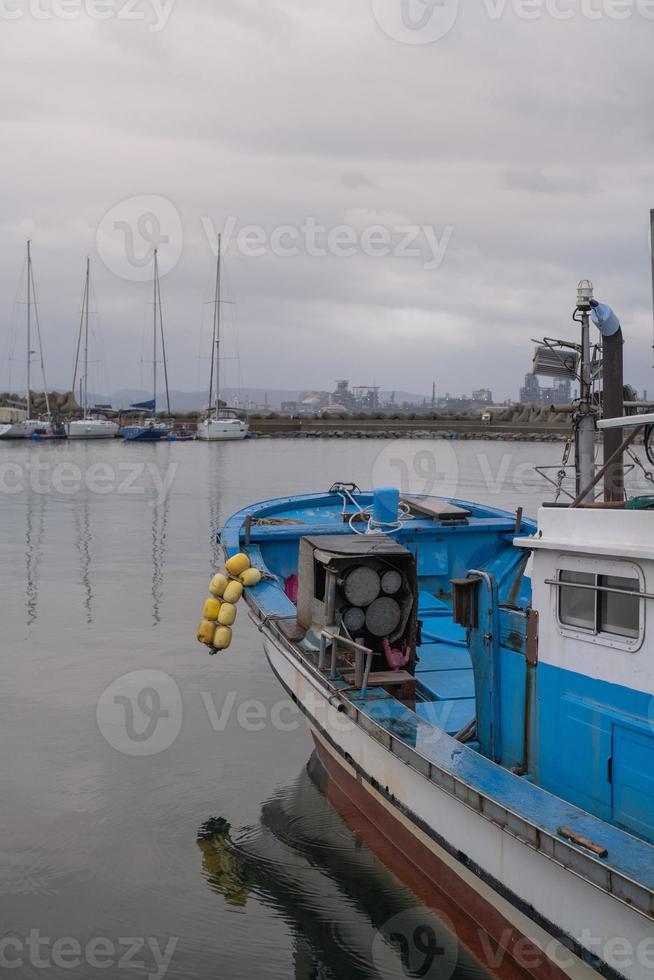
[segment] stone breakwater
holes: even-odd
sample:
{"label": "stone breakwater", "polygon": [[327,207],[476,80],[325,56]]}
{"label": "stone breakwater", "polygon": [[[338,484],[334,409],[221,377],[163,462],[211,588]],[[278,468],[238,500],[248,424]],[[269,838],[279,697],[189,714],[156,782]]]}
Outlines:
{"label": "stone breakwater", "polygon": [[394,440],[410,439],[430,441],[439,440],[462,441],[504,441],[527,442],[564,442],[568,436],[567,432],[557,433],[511,432],[491,432],[484,430],[468,432],[414,430],[377,429],[373,430],[305,429],[299,431],[252,431],[257,438],[272,439],[289,439],[298,440],[315,439],[366,440],[373,439]]}

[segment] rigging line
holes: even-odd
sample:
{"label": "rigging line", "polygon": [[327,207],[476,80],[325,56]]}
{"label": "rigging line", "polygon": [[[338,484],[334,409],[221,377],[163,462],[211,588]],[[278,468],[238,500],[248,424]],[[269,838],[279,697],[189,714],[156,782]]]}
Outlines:
{"label": "rigging line", "polygon": [[[232,317],[232,324],[234,341],[236,352],[238,384],[238,390],[242,394],[243,386],[240,340],[240,323],[238,303],[232,302],[228,304],[233,306]],[[224,278],[227,289],[225,290],[228,294],[235,295],[231,285],[231,281],[229,269],[225,267]]]}
{"label": "rigging line", "polygon": [[40,363],[43,381],[47,417],[51,417],[50,404],[49,399],[42,340],[37,295],[33,271],[33,266],[31,272],[31,279],[36,328],[39,347]]}
{"label": "rigging line", "polygon": [[22,305],[19,297],[23,294],[27,258],[25,258],[22,265],[13,302],[12,310],[11,325],[6,345],[7,357],[7,371],[8,393],[11,394],[12,384],[12,376],[13,364],[16,359],[15,355],[18,331],[17,325],[18,307]]}
{"label": "rigging line", "polygon": [[167,411],[169,418],[171,414],[167,364],[164,332],[163,323],[162,306],[160,280],[158,276],[156,280],[159,308],[159,320],[161,340],[165,385],[166,389]]}
{"label": "rigging line", "polygon": [[89,362],[98,367],[94,380],[97,384],[93,385],[99,389],[95,392],[96,398],[99,396],[104,400],[108,393],[108,388],[104,371],[104,365],[105,361],[101,320],[97,298],[94,286],[92,277],[90,280],[90,288],[89,301],[91,305],[90,313],[95,319],[96,327],[90,326],[90,335],[94,342],[97,353],[97,359]]}
{"label": "rigging line", "polygon": [[[220,298],[220,278],[221,240],[219,235],[218,242],[218,250],[214,302],[213,329],[212,333],[211,362],[209,398],[208,403],[209,409],[208,413],[210,417],[213,403],[213,394],[216,353],[218,322],[218,313]],[[217,393],[217,397],[219,390],[220,384],[218,378]]]}
{"label": "rigging line", "polygon": [[79,366],[79,358],[81,347],[81,343],[84,321],[84,313],[85,305],[88,300],[87,294],[88,288],[88,281],[85,276],[84,284],[80,317],[80,322],[78,334],[74,366],[74,370],[71,391],[75,394],[77,378],[77,374]]}

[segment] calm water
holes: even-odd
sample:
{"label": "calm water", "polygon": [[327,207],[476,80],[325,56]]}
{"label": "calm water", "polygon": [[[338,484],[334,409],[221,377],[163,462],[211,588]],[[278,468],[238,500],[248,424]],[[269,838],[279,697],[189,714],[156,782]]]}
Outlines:
{"label": "calm water", "polygon": [[[252,441],[241,445],[167,444],[145,447],[121,444],[0,445],[2,648],[0,731],[3,764],[1,825],[3,966],[20,960],[19,977],[304,978],[406,977],[383,941],[391,923],[433,919],[359,839],[346,806],[339,813],[325,795],[306,729],[285,703],[264,661],[257,632],[241,610],[231,651],[211,660],[193,637],[209,579],[219,558],[211,530],[241,506],[267,497],[326,489],[336,478],[361,484],[403,481],[407,489],[441,491],[533,513],[547,492],[530,466],[560,461],[561,445],[347,441]],[[478,976],[480,972],[445,926],[432,921],[445,955],[427,976]]]}

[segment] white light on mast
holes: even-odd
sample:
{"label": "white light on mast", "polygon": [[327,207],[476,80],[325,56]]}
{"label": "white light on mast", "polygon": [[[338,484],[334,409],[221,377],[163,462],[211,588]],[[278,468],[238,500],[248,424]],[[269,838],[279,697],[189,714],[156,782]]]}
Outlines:
{"label": "white light on mast", "polygon": [[578,284],[577,297],[577,309],[590,309],[590,302],[593,298],[594,294],[594,288],[592,282],[589,280],[583,280]]}

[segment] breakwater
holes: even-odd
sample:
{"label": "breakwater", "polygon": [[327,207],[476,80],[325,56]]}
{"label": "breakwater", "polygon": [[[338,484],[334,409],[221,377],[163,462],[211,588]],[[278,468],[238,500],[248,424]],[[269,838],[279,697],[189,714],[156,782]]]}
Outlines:
{"label": "breakwater", "polygon": [[549,423],[541,421],[484,423],[479,419],[374,419],[307,419],[283,417],[271,418],[251,418],[250,425],[251,434],[259,438],[276,438],[385,439],[401,438],[430,439],[467,439],[556,442],[566,439],[570,431],[569,424]]}

